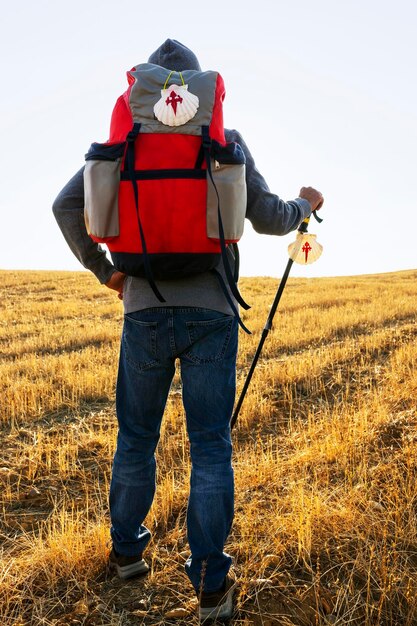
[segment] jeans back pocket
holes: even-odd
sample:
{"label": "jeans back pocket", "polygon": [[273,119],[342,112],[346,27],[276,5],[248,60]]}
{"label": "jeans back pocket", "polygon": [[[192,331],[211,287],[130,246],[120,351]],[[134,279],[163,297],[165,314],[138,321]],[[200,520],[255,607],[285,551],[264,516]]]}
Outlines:
{"label": "jeans back pocket", "polygon": [[198,364],[219,362],[225,357],[232,332],[234,317],[227,315],[222,315],[213,319],[190,321],[186,322],[190,345],[183,355],[191,361]]}
{"label": "jeans back pocket", "polygon": [[135,319],[127,314],[124,317],[124,324],[122,336],[122,342],[125,358],[127,362],[132,368],[138,372],[142,372],[150,369],[159,364],[157,344],[157,338],[158,326],[157,322],[147,322]]}

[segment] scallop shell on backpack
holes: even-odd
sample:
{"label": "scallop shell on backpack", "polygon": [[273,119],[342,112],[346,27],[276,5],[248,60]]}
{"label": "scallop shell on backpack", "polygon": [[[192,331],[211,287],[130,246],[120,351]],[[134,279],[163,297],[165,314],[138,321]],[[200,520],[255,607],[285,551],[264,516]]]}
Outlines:
{"label": "scallop shell on backpack", "polygon": [[172,85],[165,89],[161,89],[161,97],[155,105],[154,110],[155,117],[163,124],[169,126],[179,126],[184,124],[193,118],[197,112],[199,104],[199,98],[188,91],[188,85]]}
{"label": "scallop shell on backpack", "polygon": [[298,233],[295,241],[288,246],[288,252],[291,259],[296,263],[305,265],[313,263],[321,256],[323,249],[322,245],[316,241],[316,235],[308,233]]}

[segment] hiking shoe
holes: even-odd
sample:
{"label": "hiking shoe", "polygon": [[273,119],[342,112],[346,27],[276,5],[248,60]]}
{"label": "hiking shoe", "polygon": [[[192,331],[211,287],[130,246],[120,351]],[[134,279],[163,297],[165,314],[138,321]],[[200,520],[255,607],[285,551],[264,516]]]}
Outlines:
{"label": "hiking shoe", "polygon": [[221,588],[215,592],[202,592],[200,596],[199,609],[199,614],[200,624],[204,624],[218,619],[223,620],[231,618],[233,613],[233,597],[236,586],[236,582],[233,576],[228,574],[225,579]]}
{"label": "hiking shoe", "polygon": [[118,554],[114,548],[110,551],[109,560],[109,568],[116,569],[117,573],[120,578],[125,580],[136,576],[145,574],[149,571],[149,567],[145,560],[142,558],[142,554],[135,556],[125,556]]}

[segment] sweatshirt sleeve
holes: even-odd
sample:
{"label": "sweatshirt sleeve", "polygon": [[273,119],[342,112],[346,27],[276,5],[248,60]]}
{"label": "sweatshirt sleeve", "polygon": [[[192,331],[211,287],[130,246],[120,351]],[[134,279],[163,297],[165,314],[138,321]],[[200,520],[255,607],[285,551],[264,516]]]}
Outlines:
{"label": "sweatshirt sleeve", "polygon": [[64,187],[54,201],[52,209],[55,217],[64,237],[72,252],[84,267],[94,273],[97,278],[102,284],[106,283],[114,272],[115,268],[107,258],[104,250],[90,238],[87,232],[84,219],[84,187],[83,174],[84,168],[81,168]]}
{"label": "sweatshirt sleeve", "polygon": [[279,198],[279,196],[271,192],[264,178],[257,169],[253,158],[247,146],[239,132],[235,130],[225,130],[226,142],[236,141],[242,148],[246,157],[247,210],[245,215],[250,221],[255,231],[262,234],[279,235],[284,235],[296,229],[304,219],[311,214],[311,206],[307,200],[300,198],[287,202]]}

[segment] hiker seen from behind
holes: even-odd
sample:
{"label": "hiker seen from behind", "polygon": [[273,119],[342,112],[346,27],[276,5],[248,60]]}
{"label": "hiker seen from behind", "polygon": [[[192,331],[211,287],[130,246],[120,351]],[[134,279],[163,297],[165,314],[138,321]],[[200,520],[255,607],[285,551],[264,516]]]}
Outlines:
{"label": "hiker seen from behind", "polygon": [[[90,145],[84,166],[68,182],[53,203],[53,213],[66,240],[79,262],[123,300],[124,316],[116,391],[116,411],[119,428],[109,496],[112,548],[108,560],[122,580],[148,573],[150,530],[144,523],[153,501],[156,485],[156,450],[164,412],[177,361],[180,368],[183,403],[192,464],[186,521],[189,555],[184,568],[197,597],[200,621],[232,617],[236,580],[231,568],[233,560],[224,547],[232,527],[234,508],[234,479],[230,422],[235,398],[238,327],[247,330],[238,311],[248,307],[238,289],[238,244],[246,218],[258,233],[282,236],[298,228],[301,222],[323,204],[323,195],[312,187],[303,187],[295,200],[285,202],[269,189],[240,133],[223,127],[224,81],[217,71],[202,71],[194,53],[176,40],[168,39],[147,60],[128,71],[128,89],[116,102],[111,119],[109,141]],[[110,261],[102,245],[110,250]]]}

